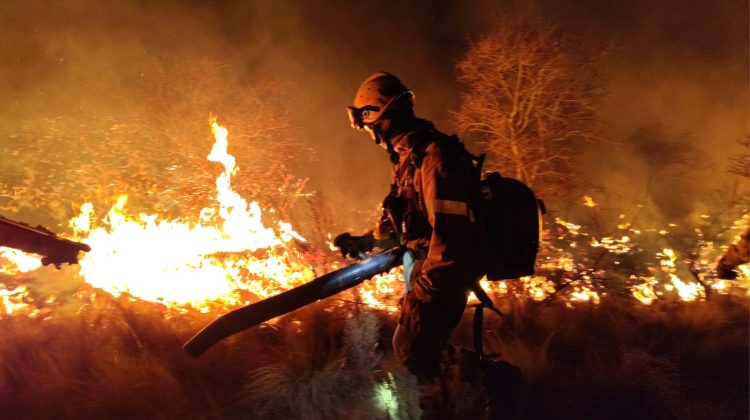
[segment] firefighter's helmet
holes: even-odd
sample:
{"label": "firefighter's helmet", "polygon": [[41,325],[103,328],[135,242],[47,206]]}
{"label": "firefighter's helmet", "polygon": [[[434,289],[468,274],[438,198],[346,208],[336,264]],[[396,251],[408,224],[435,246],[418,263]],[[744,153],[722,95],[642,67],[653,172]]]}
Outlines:
{"label": "firefighter's helmet", "polygon": [[352,127],[362,130],[365,126],[375,124],[384,114],[389,109],[394,109],[398,107],[412,107],[414,95],[397,77],[387,72],[380,71],[374,73],[367,77],[357,90],[352,106],[346,107]]}

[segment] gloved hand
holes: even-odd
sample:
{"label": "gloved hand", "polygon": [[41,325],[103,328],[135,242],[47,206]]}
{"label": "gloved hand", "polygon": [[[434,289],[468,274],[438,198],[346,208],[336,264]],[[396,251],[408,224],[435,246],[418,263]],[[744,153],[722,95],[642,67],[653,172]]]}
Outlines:
{"label": "gloved hand", "polygon": [[718,270],[718,277],[721,279],[731,280],[735,280],[738,276],[737,272],[733,270],[724,268],[722,268]]}
{"label": "gloved hand", "polygon": [[365,253],[372,251],[374,244],[374,238],[371,232],[361,236],[354,236],[349,233],[343,233],[337,236],[333,241],[334,245],[340,249],[343,258],[349,256],[356,259],[362,259]]}
{"label": "gloved hand", "polygon": [[717,274],[720,279],[735,280],[738,276],[737,272],[736,272],[726,265],[723,258],[722,258],[717,261],[716,268]]}

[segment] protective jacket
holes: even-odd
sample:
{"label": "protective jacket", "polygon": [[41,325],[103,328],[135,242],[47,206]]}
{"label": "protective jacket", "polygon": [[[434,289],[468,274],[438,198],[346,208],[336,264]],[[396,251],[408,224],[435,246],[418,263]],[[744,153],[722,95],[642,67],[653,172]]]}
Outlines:
{"label": "protective jacket", "polygon": [[440,353],[445,347],[452,331],[460,320],[466,306],[469,289],[478,279],[477,271],[479,255],[476,229],[470,205],[474,178],[474,168],[457,138],[448,136],[436,130],[432,124],[423,120],[416,120],[412,128],[391,139],[394,150],[398,155],[393,171],[391,202],[395,202],[391,219],[402,241],[411,252],[406,254],[404,264],[407,292],[402,300],[399,326],[394,334],[393,343],[395,354],[417,378],[429,378],[439,374]]}
{"label": "protective jacket", "polygon": [[392,172],[392,189],[403,205],[399,229],[403,242],[414,251],[416,259],[423,260],[421,274],[411,285],[414,292],[421,301],[429,301],[435,294],[454,293],[469,286],[476,274],[478,253],[476,249],[477,240],[474,219],[470,204],[473,192],[473,164],[462,151],[463,147],[455,137],[451,138],[435,129],[431,123],[418,119],[414,128],[392,139],[394,149],[398,154],[398,162],[394,164]]}

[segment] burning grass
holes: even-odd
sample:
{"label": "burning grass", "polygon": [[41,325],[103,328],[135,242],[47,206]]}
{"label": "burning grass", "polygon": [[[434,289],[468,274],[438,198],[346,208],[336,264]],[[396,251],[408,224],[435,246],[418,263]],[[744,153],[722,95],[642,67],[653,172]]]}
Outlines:
{"label": "burning grass", "polygon": [[[318,250],[274,214],[274,209],[245,201],[229,184],[237,171],[233,157],[227,153],[226,129],[211,121],[216,142],[209,158],[225,166],[216,181],[218,206],[203,209],[195,221],[129,214],[121,197],[104,218],[95,218],[92,205],[84,205],[69,226],[93,247],[77,267],[45,268],[3,250],[1,257],[13,262],[0,269],[0,404],[6,417],[25,418],[416,418],[419,412],[415,380],[397,364],[389,348],[396,321],[395,302],[402,292],[396,271],[376,278],[355,289],[225,340],[197,361],[187,358],[180,345],[218,314],[301,284],[342,264],[331,252]],[[559,218],[550,224],[538,261],[538,276],[487,286],[506,316],[487,321],[487,346],[521,368],[525,382],[517,402],[520,418],[745,418],[748,401],[748,295],[750,271],[730,283],[716,280],[711,264],[731,235],[705,235],[698,228],[698,250],[674,252],[668,230],[638,228],[621,214],[612,232],[603,234]],[[485,402],[476,385],[461,384],[453,374],[447,397],[464,416],[477,416]],[[459,348],[469,346],[471,326],[468,315],[453,337]],[[746,210],[732,230],[742,229],[749,217]]]}
{"label": "burning grass", "polygon": [[[61,298],[42,307],[37,316],[12,316],[0,320],[0,405],[6,418],[413,418],[418,415],[416,383],[394,360],[389,343],[397,318],[392,314],[333,298],[225,340],[198,360],[189,359],[180,345],[212,317],[196,312],[177,314],[158,304],[108,295],[82,282],[73,266],[59,271],[49,268],[26,274],[24,279],[34,290],[60,293]],[[719,296],[707,302],[677,302],[642,305],[633,299],[611,298],[597,304],[579,304],[570,309],[561,299],[538,303],[530,299],[499,299],[506,315],[502,319],[490,315],[486,322],[485,345],[522,369],[524,382],[518,402],[519,418],[746,418],[748,402],[748,301],[739,297]],[[453,400],[465,410],[481,411],[482,397],[455,383]],[[454,345],[468,347],[471,341],[471,310],[454,335]]]}
{"label": "burning grass", "polygon": [[0,403],[5,417],[16,418],[255,418],[284,417],[288,418],[361,417],[376,410],[376,402],[372,397],[381,355],[378,346],[381,323],[373,313],[353,311],[335,300],[306,308],[275,322],[229,339],[198,360],[191,359],[182,351],[181,344],[213,317],[194,311],[187,315],[171,313],[162,305],[108,295],[90,287],[72,270],[42,270],[24,280],[37,285],[67,283],[74,292],[66,299],[51,303],[36,316],[16,316],[4,318],[0,323],[0,358],[3,362],[0,372]]}

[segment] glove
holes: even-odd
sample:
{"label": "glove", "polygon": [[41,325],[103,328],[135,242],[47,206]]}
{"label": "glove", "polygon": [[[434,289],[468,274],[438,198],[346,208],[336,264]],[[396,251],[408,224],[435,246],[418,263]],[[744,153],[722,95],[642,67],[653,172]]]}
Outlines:
{"label": "glove", "polygon": [[372,251],[374,244],[374,238],[371,232],[361,236],[353,236],[349,233],[343,233],[337,236],[333,241],[334,245],[340,249],[342,257],[346,258],[348,256],[357,259],[363,259],[365,253]]}
{"label": "glove", "polygon": [[731,280],[735,280],[739,275],[733,270],[725,265],[722,258],[717,264],[716,268],[718,277],[721,279]]}
{"label": "glove", "polygon": [[735,280],[738,276],[737,272],[731,269],[729,269],[725,267],[720,267],[718,268],[717,269],[717,274],[720,279],[733,280]]}

